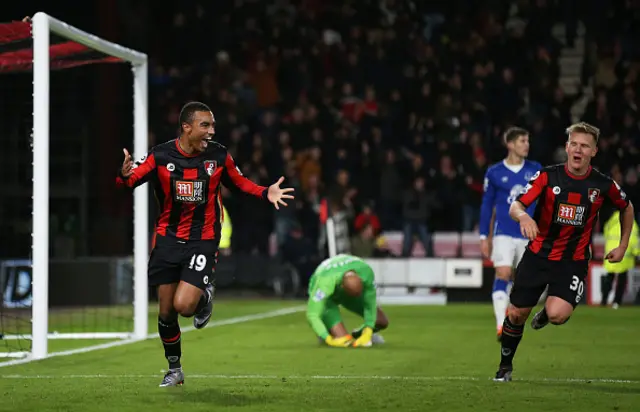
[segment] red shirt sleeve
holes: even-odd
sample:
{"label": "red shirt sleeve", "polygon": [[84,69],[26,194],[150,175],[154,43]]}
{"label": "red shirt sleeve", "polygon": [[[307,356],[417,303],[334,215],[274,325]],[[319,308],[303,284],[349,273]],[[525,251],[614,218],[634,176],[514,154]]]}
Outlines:
{"label": "red shirt sleeve", "polygon": [[149,180],[153,175],[153,173],[156,169],[156,164],[154,154],[150,152],[150,154],[135,162],[130,176],[126,177],[121,175],[116,178],[116,186],[121,187],[127,187],[133,189]]}
{"label": "red shirt sleeve", "polygon": [[227,153],[225,162],[225,166],[223,174],[223,183],[230,189],[238,189],[243,192],[251,195],[265,199],[267,199],[268,188],[264,186],[260,186],[243,176],[236,164],[231,155]]}
{"label": "red shirt sleeve", "polygon": [[610,200],[614,207],[620,210],[624,210],[629,204],[626,194],[617,183],[612,179],[609,189],[606,193],[607,198]]}
{"label": "red shirt sleeve", "polygon": [[548,176],[547,172],[539,171],[533,176],[529,182],[525,187],[523,191],[516,200],[523,204],[526,207],[528,207],[535,202],[542,193],[544,189],[548,183]]}

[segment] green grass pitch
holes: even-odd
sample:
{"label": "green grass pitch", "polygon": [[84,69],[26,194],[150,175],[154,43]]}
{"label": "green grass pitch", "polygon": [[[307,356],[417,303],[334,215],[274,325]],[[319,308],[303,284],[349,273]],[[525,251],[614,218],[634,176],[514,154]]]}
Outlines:
{"label": "green grass pitch", "polygon": [[[186,375],[185,386],[176,388],[158,388],[166,364],[159,339],[36,362],[0,368],[0,411],[136,411],[174,410],[187,412],[208,411],[361,411],[518,411],[640,411],[640,307],[625,307],[617,310],[581,306],[566,325],[534,331],[527,327],[515,361],[514,382],[492,383],[499,358],[499,346],[495,339],[493,313],[490,305],[408,306],[384,306],[390,320],[390,328],[384,334],[387,344],[371,348],[337,349],[320,346],[307,325],[301,302],[222,300],[214,306],[213,326],[183,334],[183,365]],[[301,309],[288,314],[254,320],[236,318],[291,307]],[[51,351],[97,343],[51,341]],[[345,318],[348,328],[359,326],[359,320],[347,314]],[[150,315],[150,332],[155,332],[155,309]],[[190,326],[190,320],[181,319],[181,325]]]}

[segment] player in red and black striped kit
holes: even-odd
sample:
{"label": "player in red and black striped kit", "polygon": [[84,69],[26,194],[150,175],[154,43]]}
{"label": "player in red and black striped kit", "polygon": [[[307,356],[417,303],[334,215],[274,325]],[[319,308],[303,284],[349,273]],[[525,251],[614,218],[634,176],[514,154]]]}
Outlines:
{"label": "player in red and black striped kit", "polygon": [[149,285],[158,287],[159,308],[158,327],[169,368],[160,386],[171,386],[183,384],[184,378],[180,361],[181,356],[180,329],[178,322],[178,314],[187,317],[194,316],[194,328],[204,328],[211,318],[214,288],[212,283],[217,259],[223,211],[221,201],[220,182],[234,192],[243,192],[269,201],[278,209],[280,205],[286,206],[284,199],[293,199],[291,188],[281,189],[282,177],[274,184],[267,188],[256,184],[244,177],[225,147],[212,140],[215,133],[215,119],[208,106],[198,102],[190,102],[182,108],[179,119],[181,132],[180,137],[154,147],[139,161],[134,163],[128,151],[124,149],[125,158],[116,184],[133,189],[148,181],[152,183],[160,208],[155,231],[155,244],[151,253],[148,267]]}
{"label": "player in red and black striped kit", "polygon": [[[612,262],[621,262],[627,249],[634,219],[633,206],[615,181],[591,167],[591,159],[596,155],[599,129],[582,122],[568,127],[567,163],[544,168],[532,178],[522,193],[510,208],[510,216],[520,223],[521,233],[530,240],[527,249],[518,265],[510,298],[511,302],[504,322],[501,343],[501,361],[494,381],[510,381],[513,368],[512,361],[523,333],[525,323],[544,290],[548,285],[547,297],[544,308],[534,316],[531,325],[533,329],[539,329],[550,323],[560,325],[566,323],[583,297],[591,252],[592,231],[602,205],[608,204],[621,210],[621,237],[619,246],[611,251],[605,258]],[[537,201],[533,218],[526,213],[526,208]]]}

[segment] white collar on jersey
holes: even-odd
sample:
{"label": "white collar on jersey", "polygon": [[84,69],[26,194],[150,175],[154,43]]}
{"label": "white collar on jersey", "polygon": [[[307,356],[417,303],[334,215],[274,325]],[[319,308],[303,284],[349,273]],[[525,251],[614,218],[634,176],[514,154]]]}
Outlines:
{"label": "white collar on jersey", "polygon": [[505,158],[503,161],[504,166],[508,169],[514,173],[518,173],[524,166],[525,162],[523,161],[521,164],[517,165],[508,165]]}

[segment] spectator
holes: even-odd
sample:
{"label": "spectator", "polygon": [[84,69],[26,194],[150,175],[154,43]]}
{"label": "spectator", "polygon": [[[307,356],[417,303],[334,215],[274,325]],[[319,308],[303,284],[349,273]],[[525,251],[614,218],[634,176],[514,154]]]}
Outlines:
{"label": "spectator", "polygon": [[358,233],[363,229],[365,225],[370,225],[373,231],[374,235],[379,235],[381,230],[381,225],[378,216],[374,213],[372,203],[364,203],[361,213],[356,216],[354,223],[354,228]]}
{"label": "spectator", "polygon": [[364,258],[369,258],[374,256],[374,252],[376,248],[376,240],[373,228],[370,224],[366,224],[352,237],[351,242],[351,253],[356,256]]}
{"label": "spectator", "polygon": [[[450,7],[440,9],[423,2],[398,1],[369,2],[357,11],[335,0],[296,2],[284,0],[274,6],[268,2],[221,0],[202,4],[195,9],[183,5],[155,10],[143,23],[160,36],[150,55],[150,133],[158,144],[174,137],[179,107],[187,100],[204,99],[215,111],[218,132],[216,139],[227,146],[245,175],[285,175],[288,185],[298,188],[300,203],[285,216],[275,215],[258,205],[245,208],[224,197],[234,224],[232,244],[264,253],[270,232],[276,230],[279,245],[295,223],[300,225],[303,236],[316,246],[326,240],[319,219],[321,201],[328,196],[350,217],[368,201],[375,202],[382,232],[403,229],[405,207],[403,195],[421,177],[438,196],[442,209],[430,209],[431,220],[421,222],[432,231],[474,231],[480,179],[488,165],[505,157],[500,137],[504,129],[514,124],[531,130],[531,158],[545,164],[562,159],[566,127],[572,117],[581,117],[602,129],[596,165],[606,172],[617,164],[629,196],[637,196],[637,166],[640,162],[640,104],[638,97],[640,51],[632,1],[585,5],[580,16],[568,16],[561,1],[514,2],[506,14],[501,2],[450,0]],[[566,92],[573,83],[558,79],[561,43],[554,38],[551,29],[557,21],[569,21],[569,37],[577,35],[572,18],[579,17],[586,28],[586,61],[576,94]],[[1,252],[11,256],[28,256],[29,232],[22,233],[20,219],[7,218],[5,237],[18,239]],[[11,159],[22,156],[8,151],[2,154],[6,178],[21,182]],[[196,58],[189,45],[184,38],[207,38],[208,52]],[[20,135],[10,121],[0,123],[0,134],[8,136]],[[6,108],[5,119],[24,118],[19,106]],[[52,157],[64,158],[63,145],[52,145]],[[105,195],[95,196],[94,210],[101,210]],[[110,246],[122,244],[120,253],[131,251],[130,243],[110,242]],[[58,172],[52,176],[52,188],[66,175]],[[130,136],[123,134],[121,145],[130,144]],[[143,42],[139,35],[122,34]],[[64,107],[75,99],[67,95]],[[12,207],[4,201],[0,211]],[[592,82],[594,97],[588,101]],[[105,187],[99,182],[88,187]],[[14,88],[2,91],[15,94]],[[578,110],[587,103],[583,114]]]}
{"label": "spectator", "polygon": [[414,181],[412,188],[407,190],[403,199],[403,222],[404,227],[403,234],[403,248],[402,252],[403,256],[410,256],[413,245],[414,235],[418,236],[425,250],[426,256],[433,257],[433,248],[431,234],[427,224],[433,209],[437,204],[435,192],[427,191],[425,187],[425,179],[422,177],[417,177]]}

